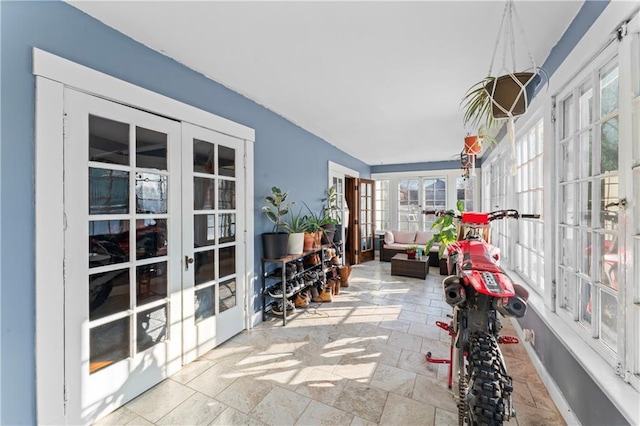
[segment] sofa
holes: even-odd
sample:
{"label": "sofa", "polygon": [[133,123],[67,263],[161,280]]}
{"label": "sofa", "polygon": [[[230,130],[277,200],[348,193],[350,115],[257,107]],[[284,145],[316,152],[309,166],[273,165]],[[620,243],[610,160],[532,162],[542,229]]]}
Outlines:
{"label": "sofa", "polygon": [[[433,231],[405,231],[390,230],[385,231],[383,239],[381,239],[379,247],[379,260],[389,262],[394,255],[400,253],[405,253],[408,246],[415,245],[423,249],[432,237],[434,233]],[[429,253],[429,266],[439,266],[438,255],[439,245],[434,244]]]}

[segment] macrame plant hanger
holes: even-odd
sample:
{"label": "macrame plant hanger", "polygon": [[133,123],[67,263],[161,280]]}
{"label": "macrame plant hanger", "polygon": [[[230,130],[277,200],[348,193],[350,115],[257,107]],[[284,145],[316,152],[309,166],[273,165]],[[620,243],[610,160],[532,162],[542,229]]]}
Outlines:
{"label": "macrame plant hanger", "polygon": [[[514,109],[521,97],[524,97],[525,106],[529,101],[526,89],[527,84],[534,78],[538,69],[531,53],[529,50],[522,24],[516,10],[514,0],[507,0],[505,6],[492,57],[488,75],[502,75],[509,76],[520,88],[520,92],[508,109],[495,100],[495,92],[498,85],[495,79],[490,91],[485,87],[491,101],[492,107],[497,108],[507,117],[507,140],[511,148],[512,162],[511,173],[515,175],[515,134]],[[533,76],[527,81],[523,83],[516,75],[516,65],[515,46],[516,42],[514,33],[513,22],[514,17],[519,28],[531,65],[533,72]],[[502,47],[502,64],[501,68],[497,74],[492,74],[495,58],[501,41],[503,42]],[[509,54],[511,57],[511,69],[507,68],[507,63]]]}

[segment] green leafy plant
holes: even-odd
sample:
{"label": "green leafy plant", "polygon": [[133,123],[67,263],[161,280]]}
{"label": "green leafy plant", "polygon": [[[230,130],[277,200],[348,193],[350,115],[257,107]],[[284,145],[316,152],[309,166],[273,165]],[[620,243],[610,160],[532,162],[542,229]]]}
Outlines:
{"label": "green leafy plant", "polygon": [[409,245],[406,247],[406,251],[417,251],[417,245]]}
{"label": "green leafy plant", "polygon": [[267,217],[274,225],[273,232],[278,232],[279,228],[286,228],[288,224],[286,222],[283,218],[288,214],[289,210],[295,203],[293,202],[287,202],[288,192],[282,192],[279,187],[273,186],[271,189],[271,195],[266,196],[265,199],[268,205],[262,207],[262,209],[265,213]]}
{"label": "green leafy plant", "polygon": [[305,216],[301,214],[303,213],[301,209],[296,214],[291,210],[289,213],[289,217],[287,222],[282,226],[290,233],[302,233],[306,231],[308,226],[305,220]]}
{"label": "green leafy plant", "polygon": [[307,209],[308,213],[302,218],[306,228],[305,232],[313,232],[322,231],[322,216],[312,211],[304,201],[303,203]]}
{"label": "green leafy plant", "polygon": [[340,210],[337,203],[337,192],[335,186],[330,186],[325,192],[325,197],[321,201],[323,202],[323,206],[321,218],[321,225],[334,224],[340,224],[340,218],[338,214]]}
{"label": "green leafy plant", "polygon": [[[437,230],[427,244],[425,248],[426,254],[430,251],[434,244],[438,243],[440,245],[438,255],[440,259],[442,258],[445,250],[448,245],[457,242],[458,227],[454,221],[454,218],[448,215],[440,215],[434,222],[431,228]],[[456,207],[459,212],[464,212],[464,200],[458,200],[456,204]]]}
{"label": "green leafy plant", "polygon": [[484,87],[496,80],[494,76],[488,76],[470,87],[464,96],[461,103],[464,111],[463,123],[472,127],[478,127],[483,126],[487,128],[494,127],[495,121],[492,112],[492,102],[490,98],[489,93]]}

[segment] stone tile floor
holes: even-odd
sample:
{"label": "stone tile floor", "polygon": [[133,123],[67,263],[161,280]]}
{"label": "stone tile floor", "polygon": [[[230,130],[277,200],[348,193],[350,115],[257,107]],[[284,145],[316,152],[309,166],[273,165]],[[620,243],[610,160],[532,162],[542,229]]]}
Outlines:
{"label": "stone tile floor", "polygon": [[[251,330],[243,332],[186,366],[180,371],[100,421],[99,425],[334,425],[457,425],[457,412],[451,391],[446,388],[447,365],[427,364],[424,356],[429,350],[436,356],[447,357],[449,349],[449,335],[434,325],[436,320],[446,321],[451,309],[443,300],[438,269],[432,267],[426,280],[390,276],[390,263],[373,261],[354,267],[349,284],[329,303],[314,303],[290,316],[287,325],[283,328],[281,318],[271,318]],[[564,421],[521,344],[501,346],[508,368],[515,382],[514,401],[517,415],[508,425],[565,425]],[[515,334],[509,321],[505,320],[504,334]]]}

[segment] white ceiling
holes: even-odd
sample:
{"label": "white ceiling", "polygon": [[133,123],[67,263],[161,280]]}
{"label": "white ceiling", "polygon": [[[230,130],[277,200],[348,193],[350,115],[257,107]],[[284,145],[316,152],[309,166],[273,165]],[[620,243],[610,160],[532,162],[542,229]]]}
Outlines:
{"label": "white ceiling", "polygon": [[[308,1],[258,2],[68,1],[72,5],[143,44],[240,93],[370,165],[450,160],[460,152],[464,135],[473,129],[463,128],[460,100],[471,85],[487,75],[505,5],[504,1],[444,1],[374,2],[352,1],[314,2]],[[574,1],[517,1],[515,7],[523,27],[516,27],[517,68],[529,68],[528,50],[537,64],[541,66],[584,2]],[[502,45],[495,60],[494,71],[498,72],[503,65]],[[526,38],[526,44],[520,37],[521,28]]]}

